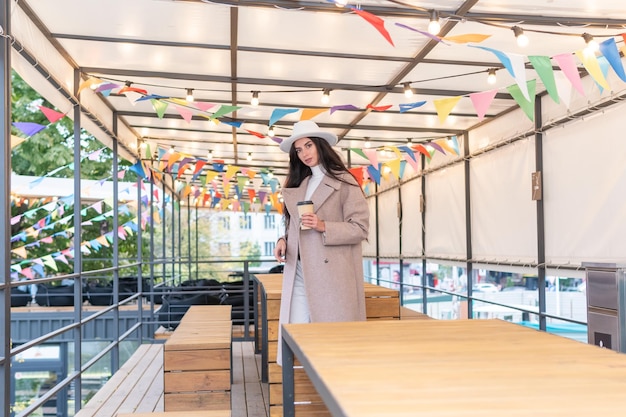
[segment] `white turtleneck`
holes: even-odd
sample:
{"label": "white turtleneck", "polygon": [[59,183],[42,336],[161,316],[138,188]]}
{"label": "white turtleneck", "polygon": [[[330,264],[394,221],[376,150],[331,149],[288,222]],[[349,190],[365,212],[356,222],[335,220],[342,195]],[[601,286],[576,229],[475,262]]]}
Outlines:
{"label": "white turtleneck", "polygon": [[313,193],[318,186],[321,182],[325,174],[325,172],[320,164],[319,165],[311,167],[312,175],[309,181],[305,195],[305,200],[310,200]]}

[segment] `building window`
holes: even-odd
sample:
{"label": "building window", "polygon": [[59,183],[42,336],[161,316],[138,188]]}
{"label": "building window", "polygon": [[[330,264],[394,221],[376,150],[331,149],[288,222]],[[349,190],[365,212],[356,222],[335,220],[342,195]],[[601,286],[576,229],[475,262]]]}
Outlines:
{"label": "building window", "polygon": [[230,218],[228,217],[223,217],[220,219],[220,223],[222,230],[230,230]]}
{"label": "building window", "polygon": [[248,229],[248,230],[252,228],[252,224],[251,217],[250,215],[239,216],[239,225],[240,229]]}
{"label": "building window", "polygon": [[218,244],[218,251],[219,255],[223,256],[227,256],[231,255],[230,244],[229,242],[221,242],[219,243]]}
{"label": "building window", "polygon": [[270,241],[264,243],[264,256],[273,256],[274,251],[276,243],[272,241]]}
{"label": "building window", "polygon": [[276,227],[275,220],[275,216],[273,215],[265,215],[264,218],[264,223],[265,229],[275,229]]}

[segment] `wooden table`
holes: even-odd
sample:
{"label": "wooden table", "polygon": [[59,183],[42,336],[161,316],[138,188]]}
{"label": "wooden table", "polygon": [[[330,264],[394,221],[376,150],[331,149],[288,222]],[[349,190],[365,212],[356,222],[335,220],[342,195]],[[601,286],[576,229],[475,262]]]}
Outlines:
{"label": "wooden table", "polygon": [[[255,334],[257,346],[261,347],[260,351],[262,360],[261,371],[261,382],[269,382],[269,404],[271,417],[281,417],[283,396],[282,385],[282,369],[276,362],[278,339],[279,319],[283,274],[256,274],[255,279],[255,292],[257,300],[255,323],[256,323]],[[366,311],[367,320],[381,320],[400,319],[400,308],[399,291],[371,284],[366,282],[364,286]],[[328,415],[323,403],[301,368],[296,373],[296,400],[299,404],[298,414],[302,417],[312,416],[321,417]]]}
{"label": "wooden table", "polygon": [[286,324],[283,328],[283,353],[284,417],[293,417],[293,354],[297,357],[333,416],[368,417],[393,416],[465,417],[554,416],[572,417],[607,416],[621,417],[626,415],[626,355],[499,320],[410,320],[406,321],[377,321],[349,323]]}

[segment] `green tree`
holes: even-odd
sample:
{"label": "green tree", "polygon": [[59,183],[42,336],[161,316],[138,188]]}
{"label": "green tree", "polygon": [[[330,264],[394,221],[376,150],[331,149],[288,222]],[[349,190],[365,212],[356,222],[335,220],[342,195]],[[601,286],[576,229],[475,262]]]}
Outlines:
{"label": "green tree", "polygon": [[[38,123],[47,127],[12,149],[11,162],[12,171],[19,175],[45,176],[61,167],[66,167],[54,173],[55,177],[70,178],[74,176],[73,164],[74,158],[73,120],[65,117],[51,124],[38,106],[44,106],[59,111],[28,85],[18,74],[12,71],[12,121]],[[73,219],[67,222],[56,222],[63,216],[56,210],[37,209],[53,201],[49,199],[35,200],[18,197],[13,202],[11,209],[11,217],[29,213],[12,224],[12,236],[20,236],[12,241],[12,250],[26,245],[28,259],[36,259],[48,255],[58,256],[60,252],[72,246],[74,233],[68,232],[73,227]],[[113,153],[89,133],[83,130],[80,135],[82,159],[80,169],[82,179],[101,180],[111,178],[118,173],[112,173]],[[85,270],[92,270],[112,266],[112,247],[104,246],[83,256]],[[81,241],[90,241],[112,231],[112,217],[106,220],[94,222],[83,227]],[[124,240],[119,240],[119,259],[128,259],[132,261],[137,258],[137,241],[134,233]],[[68,273],[73,271],[72,259],[68,259],[69,265],[57,261],[58,273]],[[119,213],[119,226],[133,219],[134,213]],[[100,214],[88,209],[80,219],[84,221]],[[136,181],[136,175],[128,170],[122,181]],[[58,204],[68,216],[72,213],[73,205]],[[25,267],[29,264],[14,254],[12,263],[23,262]],[[130,166],[130,162],[121,160],[119,164],[120,169]],[[23,137],[23,133],[12,126],[12,134]],[[144,260],[148,253],[148,245],[144,242]],[[90,206],[82,204],[81,209],[86,209]],[[47,268],[48,274],[54,272]]]}
{"label": "green tree", "polygon": [[[68,167],[55,173],[54,177],[69,178],[73,177],[74,172],[70,165],[74,158],[74,129],[73,122],[69,117],[65,117],[51,124],[38,106],[44,106],[61,112],[42,97],[25,82],[16,72],[12,71],[12,122],[29,122],[41,124],[47,127],[12,149],[12,171],[20,175],[44,176],[56,169],[67,165]],[[93,153],[99,149],[103,149],[96,159],[84,158],[81,164],[81,178],[86,179],[92,179],[97,180],[113,176],[111,170],[113,154],[109,148],[105,148],[95,137],[83,130],[81,134],[81,146],[83,157]],[[24,137],[23,133],[12,125],[12,134],[17,136]],[[136,179],[134,174],[127,172],[123,180],[132,181]],[[120,168],[131,166],[130,162],[122,160],[119,163]]]}
{"label": "green tree", "polygon": [[[261,255],[261,248],[258,242],[245,241],[240,243],[240,257],[251,259],[260,259]],[[256,267],[261,265],[260,261],[256,262],[251,262],[249,266]]]}

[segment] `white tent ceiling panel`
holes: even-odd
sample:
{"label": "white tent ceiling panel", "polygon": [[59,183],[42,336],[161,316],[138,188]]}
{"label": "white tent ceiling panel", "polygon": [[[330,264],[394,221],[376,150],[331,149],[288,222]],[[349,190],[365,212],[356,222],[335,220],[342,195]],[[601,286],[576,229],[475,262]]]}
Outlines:
{"label": "white tent ceiling panel", "polygon": [[560,2],[540,0],[530,0],[522,2],[503,2],[500,0],[481,0],[471,10],[476,13],[499,13],[529,15],[533,15],[539,11],[545,16],[583,17],[588,15],[601,16],[605,18],[620,19],[626,19],[626,11],[621,0],[602,0],[602,7],[598,7],[598,3],[592,1],[578,2]]}
{"label": "white tent ceiling panel", "polygon": [[[55,80],[69,92],[73,91],[73,82],[74,72],[72,67],[52,45],[35,25],[24,13],[19,7],[14,7],[12,15],[12,34],[31,55],[36,56],[37,63],[52,75]],[[45,87],[42,82],[30,85]],[[59,108],[64,112],[69,110],[67,106]]]}
{"label": "white tent ceiling panel", "polygon": [[497,261],[504,263],[526,263],[537,262],[537,240],[535,228],[528,225],[536,225],[536,204],[531,197],[531,173],[535,170],[534,139],[528,139],[473,158],[470,165],[471,210],[472,224],[472,255],[475,260]]}
{"label": "white tent ceiling panel", "polygon": [[430,174],[426,176],[426,194],[425,198],[426,208],[426,221],[425,225],[426,241],[426,255],[434,257],[447,257],[463,259],[466,257],[465,224],[465,208],[464,173],[463,164],[458,164]]}
{"label": "white tent ceiling panel", "polygon": [[394,61],[345,59],[332,57],[312,56],[297,56],[282,54],[261,55],[254,52],[239,52],[238,76],[245,78],[261,77],[270,80],[304,80],[308,83],[342,83],[369,85],[377,85],[381,78],[390,78],[403,67],[403,63]]}
{"label": "white tent ceiling panel", "polygon": [[197,48],[193,48],[193,59],[190,59],[189,52],[186,48],[157,45],[143,45],[128,43],[92,42],[87,49],[83,40],[63,39],[60,44],[73,56],[80,57],[76,63],[82,67],[107,68],[119,69],[141,71],[149,67],[149,71],[171,73],[195,73],[200,74],[204,73],[230,75],[230,54],[228,50],[209,50]]}
{"label": "white tent ceiling panel", "polygon": [[[363,18],[344,9],[331,13],[326,12],[322,13],[303,10],[292,10],[241,8],[240,13],[240,26],[248,29],[241,34],[240,45],[249,47],[261,45],[266,48],[300,50],[327,53],[344,54],[348,49],[351,54],[397,56],[411,56],[414,52],[416,45],[409,32],[394,25],[395,19],[388,18],[386,27],[394,40],[395,47],[390,45],[374,28],[364,23]],[[415,24],[416,19],[401,19],[406,24]],[[426,29],[423,22],[421,28]]]}
{"label": "white tent ceiling panel", "polygon": [[402,185],[401,189],[402,197],[402,235],[401,239],[402,245],[402,252],[404,257],[414,257],[421,256],[422,252],[422,214],[419,209],[420,205],[421,185],[421,180],[412,180]]}
{"label": "white tent ceiling panel", "polygon": [[[64,33],[96,37],[105,36],[139,39],[147,38],[164,41],[173,41],[201,43],[207,39],[211,39],[211,43],[228,45],[230,41],[228,34],[230,23],[230,7],[209,7],[199,2],[136,0],[129,2],[125,0],[108,0],[105,4],[97,0],[56,0],[52,2],[44,0],[32,0],[27,2],[37,15],[44,18],[51,33]],[[69,20],[72,24],[68,25]]]}
{"label": "white tent ceiling panel", "polygon": [[[593,262],[621,262],[626,252],[626,223],[623,218],[626,211],[626,169],[626,153],[611,151],[623,148],[623,135],[614,127],[622,125],[626,106],[622,105],[606,110],[602,118],[591,118],[569,124],[563,128],[548,130],[544,144],[544,169],[543,182],[545,202],[545,222],[551,226],[546,232],[546,262],[554,264]],[[597,151],[596,157],[589,153],[590,148]]]}

